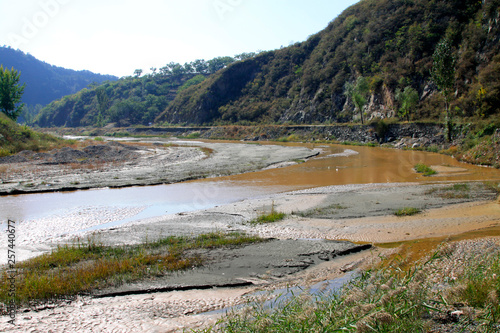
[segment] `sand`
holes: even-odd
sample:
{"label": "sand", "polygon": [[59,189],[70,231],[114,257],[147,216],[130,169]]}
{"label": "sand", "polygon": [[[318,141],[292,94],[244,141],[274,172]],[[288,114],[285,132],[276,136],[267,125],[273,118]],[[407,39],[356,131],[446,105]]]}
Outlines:
{"label": "sand", "polygon": [[[153,280],[139,282],[101,291],[92,296],[79,297],[75,300],[56,304],[42,304],[38,308],[22,309],[17,313],[15,326],[9,325],[7,316],[0,317],[0,331],[11,332],[176,332],[216,323],[221,314],[208,312],[248,302],[256,290],[272,290],[288,286],[307,286],[317,282],[337,278],[394,250],[370,246],[361,247],[353,242],[372,244],[453,235],[500,225],[500,203],[493,192],[478,183],[469,183],[464,192],[449,189],[451,185],[443,183],[429,184],[406,183],[332,186],[270,195],[219,206],[209,209],[150,218],[94,232],[71,234],[76,230],[101,224],[103,220],[122,219],[136,214],[141,208],[93,208],[82,219],[78,211],[44,224],[35,224],[24,233],[18,245],[24,256],[29,257],[48,251],[58,244],[72,241],[75,236],[83,238],[91,234],[105,244],[113,245],[134,244],[170,235],[192,235],[216,231],[239,231],[267,238],[267,242],[234,249],[207,251],[202,254],[210,259],[205,266]],[[41,191],[48,183],[63,190],[74,177],[79,177],[79,187],[94,186],[99,182],[107,186],[126,186],[132,179],[146,184],[206,174],[237,173],[275,166],[285,167],[297,158],[306,158],[318,153],[306,148],[220,143],[199,144],[213,150],[209,159],[203,151],[193,147],[147,146],[139,149],[139,154],[130,165],[118,167],[112,171],[96,170],[88,174],[80,172],[57,175],[47,171],[45,184],[35,183],[26,189],[28,170],[23,169],[12,179],[0,185],[0,191],[26,190]],[[260,226],[248,222],[268,212],[272,209],[287,213],[286,219],[275,223]],[[421,214],[397,218],[393,212],[404,207],[421,208]],[[152,175],[138,181],[137,174],[148,174],[149,169]],[[21,183],[15,180],[17,176],[24,177]],[[161,169],[161,163],[169,166]],[[196,175],[191,173],[195,165]]]}
{"label": "sand", "polygon": [[[150,219],[99,232],[98,236],[101,241],[111,244],[138,243],[145,233],[149,235],[190,234],[218,230],[243,231],[274,239],[266,243],[226,251],[220,250],[208,253],[212,259],[210,265],[159,280],[132,284],[101,292],[101,297],[79,297],[76,301],[50,306],[45,305],[37,310],[22,310],[17,316],[17,326],[7,325],[7,317],[1,317],[0,330],[8,332],[174,332],[215,323],[221,313],[205,315],[203,313],[245,303],[256,290],[271,290],[287,285],[309,285],[314,282],[335,278],[372,260],[385,251],[391,251],[375,247],[365,251],[334,258],[332,252],[357,246],[349,242],[334,242],[339,239],[372,243],[397,241],[455,234],[500,225],[500,206],[494,194],[478,184],[470,184],[468,198],[439,197],[439,189],[448,188],[448,184],[421,185],[417,184],[373,184],[327,187],[272,195],[267,197],[220,206],[212,209]],[[251,225],[248,221],[271,209],[272,202],[276,210],[289,213],[288,217],[282,221],[267,225]],[[421,207],[423,212],[414,216],[396,217],[391,212],[405,206]],[[183,291],[160,291],[167,286],[188,287]],[[238,284],[243,282],[249,285],[232,288],[220,288],[221,285]]]}

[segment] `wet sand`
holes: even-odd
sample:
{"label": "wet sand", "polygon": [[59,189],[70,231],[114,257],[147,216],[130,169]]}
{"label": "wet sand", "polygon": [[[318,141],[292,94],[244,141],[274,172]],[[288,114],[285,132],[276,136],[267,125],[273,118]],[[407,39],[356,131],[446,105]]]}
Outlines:
{"label": "wet sand", "polygon": [[[94,232],[78,233],[84,239],[88,234],[107,245],[138,244],[171,235],[192,235],[216,231],[241,231],[267,238],[268,242],[235,249],[201,252],[209,260],[205,266],[159,279],[141,282],[101,291],[99,297],[80,297],[75,301],[64,304],[44,304],[36,309],[22,309],[17,316],[17,326],[8,325],[6,316],[0,319],[0,330],[8,332],[175,332],[214,323],[220,314],[204,315],[205,312],[247,302],[255,290],[271,290],[289,285],[307,286],[312,283],[338,277],[346,272],[365,265],[394,250],[375,247],[359,247],[351,242],[375,243],[394,242],[438,236],[453,235],[500,225],[500,206],[495,193],[477,183],[468,183],[465,193],[448,189],[452,185],[438,182],[444,178],[435,177],[435,184],[403,183],[327,186],[270,195],[223,205],[210,209],[149,218]],[[128,167],[114,179],[108,171],[98,170],[94,173],[76,175],[82,179],[81,186],[95,185],[102,180],[124,184],[126,179],[142,182],[158,181],[159,173],[185,175],[196,166],[202,166],[197,172],[217,175],[232,167],[231,172],[239,173],[271,166],[285,166],[294,159],[314,155],[317,151],[305,148],[225,143],[211,143],[204,147],[214,149],[209,159],[198,148],[186,147],[186,159],[152,166],[153,155],[172,154],[171,147],[153,148],[157,152],[147,151],[141,167]],[[89,227],[102,224],[101,218],[120,219],[135,215],[140,207],[132,209],[94,207],[82,218],[78,212],[31,227],[19,241],[19,250],[27,257],[46,252],[58,244],[72,241],[74,231],[81,230],[82,223]],[[272,224],[255,225],[248,222],[260,215],[268,213],[273,209],[289,214],[284,220]],[[394,211],[406,207],[422,209],[420,214],[404,217],[394,217]],[[440,174],[444,176],[466,173],[455,166],[441,165]],[[50,184],[68,185],[69,175],[55,176]],[[149,167],[154,167],[150,179],[136,179],[140,173],[147,172]],[[407,169],[397,171],[403,175],[411,174],[411,160]],[[36,191],[47,185],[40,182],[30,187]],[[352,170],[339,165],[340,173],[348,174]],[[19,185],[14,182],[1,189],[6,191]],[[366,161],[360,160],[359,168],[364,167]],[[253,161],[243,165],[234,165],[243,161]],[[362,250],[358,253],[349,253],[350,249]],[[272,176],[273,169],[267,169],[268,175]],[[64,233],[54,233],[62,227]],[[357,157],[352,153],[344,158]],[[167,291],[178,288],[184,291]],[[318,169],[326,169],[321,164]]]}
{"label": "wet sand", "polygon": [[[107,143],[103,145],[92,146],[81,149],[63,149],[47,153],[33,154],[22,152],[14,156],[0,158],[0,195],[44,192],[67,191],[109,187],[113,188],[176,183],[187,180],[205,178],[244,173],[258,170],[285,162],[296,164],[295,160],[301,160],[318,155],[320,152],[304,147],[290,147],[278,145],[262,145],[238,143],[183,141],[157,139],[134,144]],[[115,148],[118,144],[122,148],[103,158],[99,153],[104,149],[95,149],[102,146]],[[90,158],[83,154],[85,150],[98,151]],[[125,159],[121,157],[125,154],[131,158]]]}
{"label": "wet sand", "polygon": [[[243,231],[273,239],[266,243],[236,249],[220,250],[205,253],[211,260],[207,266],[154,281],[146,281],[100,292],[102,297],[81,297],[66,305],[44,306],[36,311],[24,311],[18,314],[17,327],[10,327],[2,317],[0,327],[4,331],[39,332],[43,331],[64,332],[72,331],[89,332],[174,332],[215,323],[221,314],[204,315],[203,313],[247,302],[251,294],[257,290],[270,290],[289,285],[305,286],[315,282],[339,277],[345,272],[367,264],[394,250],[375,247],[357,253],[333,257],[333,252],[357,247],[349,242],[334,242],[339,239],[358,242],[379,243],[451,235],[500,225],[500,206],[495,193],[476,183],[467,185],[467,195],[441,195],[448,192],[451,184],[382,184],[334,186],[284,193],[220,206],[212,209],[149,219],[98,232],[99,240],[109,244],[131,244],[172,234],[194,234],[215,231]],[[265,225],[254,225],[247,222],[268,211],[272,208],[290,214],[282,221]],[[393,211],[408,206],[421,208],[423,212],[413,216],[395,217]],[[231,288],[205,288],[242,283],[250,285]],[[189,289],[182,291],[161,291],[168,286]],[[268,256],[273,250],[276,257]]]}

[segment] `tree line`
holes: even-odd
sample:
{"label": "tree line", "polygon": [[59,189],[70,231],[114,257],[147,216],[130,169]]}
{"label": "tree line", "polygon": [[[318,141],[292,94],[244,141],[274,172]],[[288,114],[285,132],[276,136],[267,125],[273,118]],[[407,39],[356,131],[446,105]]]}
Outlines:
{"label": "tree line", "polygon": [[[231,56],[216,57],[207,61],[203,59],[198,59],[191,62],[187,62],[183,65],[176,62],[171,62],[160,68],[154,67],[150,68],[151,73],[147,75],[154,76],[179,76],[189,74],[197,74],[210,75],[220,70],[237,61],[247,60],[256,56],[259,52],[246,52],[230,57]],[[135,77],[140,77],[143,73],[143,69],[137,69],[133,72]]]}

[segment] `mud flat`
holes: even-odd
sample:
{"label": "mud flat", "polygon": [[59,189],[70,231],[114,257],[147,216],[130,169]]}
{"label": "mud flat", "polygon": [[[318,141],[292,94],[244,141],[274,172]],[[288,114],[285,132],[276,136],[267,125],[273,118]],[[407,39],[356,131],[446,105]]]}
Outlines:
{"label": "mud flat", "polygon": [[158,139],[135,144],[126,144],[115,142],[91,145],[81,149],[64,148],[46,153],[36,153],[25,151],[13,156],[0,158],[0,195],[75,190],[108,187],[124,187],[138,185],[170,184],[187,180],[251,172],[282,163],[306,159],[320,153],[305,147],[288,147],[276,145],[266,145],[213,142],[208,143],[189,141],[175,141]]}
{"label": "mud flat", "polygon": [[[68,304],[46,305],[34,310],[25,309],[18,313],[17,326],[8,325],[3,317],[0,322],[0,330],[8,332],[69,331],[92,332],[175,332],[214,323],[220,315],[202,313],[248,302],[256,290],[269,290],[294,285],[305,286],[321,281],[338,277],[344,273],[371,262],[391,250],[371,246],[372,243],[389,242],[450,235],[500,226],[500,204],[496,198],[496,192],[480,183],[454,184],[382,184],[335,186],[285,193],[224,205],[206,210],[152,218],[100,231],[95,236],[108,245],[134,244],[170,235],[189,235],[214,231],[241,231],[260,235],[269,241],[243,247],[204,251],[198,253],[208,259],[205,266],[171,275],[100,291],[95,297],[79,297]],[[287,218],[271,224],[258,225],[248,222],[272,209],[287,213]],[[393,212],[405,207],[419,208],[421,212],[413,216],[396,217]],[[369,244],[354,244],[350,241],[361,241]]]}

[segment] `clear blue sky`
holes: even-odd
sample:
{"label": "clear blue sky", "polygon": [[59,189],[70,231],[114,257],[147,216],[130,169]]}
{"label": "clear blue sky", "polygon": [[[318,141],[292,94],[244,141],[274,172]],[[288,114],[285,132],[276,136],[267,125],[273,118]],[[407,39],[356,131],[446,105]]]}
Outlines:
{"label": "clear blue sky", "polygon": [[184,63],[199,59],[208,60],[218,56],[233,56],[240,53],[274,49],[301,41],[324,28],[345,9],[360,0],[164,0],[0,0],[0,44],[23,50],[50,64],[78,70],[84,69],[99,73],[121,76],[132,75],[135,69],[142,69],[146,72],[152,67],[162,67],[170,61]]}

